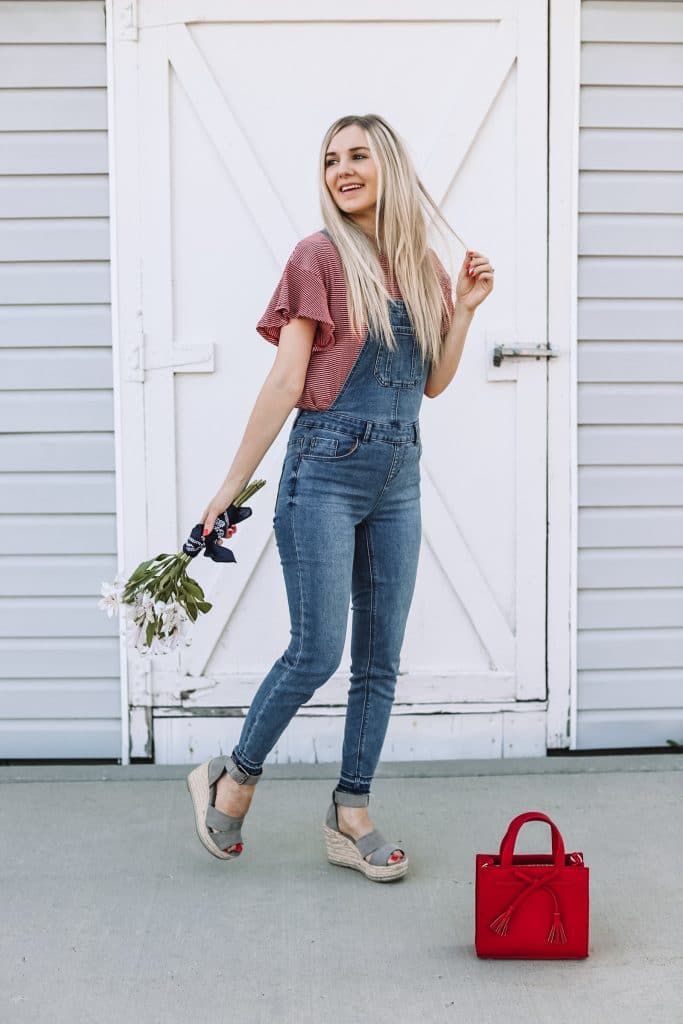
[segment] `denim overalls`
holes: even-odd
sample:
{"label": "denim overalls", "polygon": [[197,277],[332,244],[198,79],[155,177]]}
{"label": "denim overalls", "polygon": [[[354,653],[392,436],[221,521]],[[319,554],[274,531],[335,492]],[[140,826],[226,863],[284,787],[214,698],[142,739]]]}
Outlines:
{"label": "denim overalls", "polygon": [[430,365],[423,360],[403,300],[391,300],[390,313],[397,349],[393,354],[369,332],[339,394],[327,411],[299,410],[291,429],[276,499],[273,523],[286,585],[291,622],[291,642],[263,680],[250,707],[231,758],[249,774],[261,774],[265,758],[301,705],[339,668],[345,642],[350,598],[352,607],[351,670],[338,791],[369,793],[389,723],[407,617],[413,596],[421,539],[420,472],[421,441],[418,417]]}

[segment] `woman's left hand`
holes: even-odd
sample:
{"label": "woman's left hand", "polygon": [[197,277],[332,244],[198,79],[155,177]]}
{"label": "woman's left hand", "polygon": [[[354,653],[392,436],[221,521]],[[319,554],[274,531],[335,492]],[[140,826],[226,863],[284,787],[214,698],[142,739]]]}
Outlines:
{"label": "woman's left hand", "polygon": [[487,256],[475,250],[467,252],[456,283],[456,299],[462,306],[473,311],[491,292],[493,288],[493,269]]}
{"label": "woman's left hand", "polygon": [[226,532],[224,539],[219,539],[215,540],[218,545],[222,545],[225,539],[229,539],[233,536],[237,529],[237,524],[230,524]]}

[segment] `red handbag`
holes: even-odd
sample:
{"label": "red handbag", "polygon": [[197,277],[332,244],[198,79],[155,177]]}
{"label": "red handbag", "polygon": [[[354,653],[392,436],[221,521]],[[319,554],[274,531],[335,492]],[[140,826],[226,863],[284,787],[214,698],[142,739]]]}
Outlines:
{"label": "red handbag", "polygon": [[[475,873],[475,952],[481,958],[552,959],[586,958],[589,954],[589,870],[580,851],[566,854],[562,837],[555,823],[542,812],[530,811],[518,815],[510,823],[497,854],[476,854]],[[522,824],[532,820],[545,821],[551,826],[552,854],[513,854],[517,836]]]}

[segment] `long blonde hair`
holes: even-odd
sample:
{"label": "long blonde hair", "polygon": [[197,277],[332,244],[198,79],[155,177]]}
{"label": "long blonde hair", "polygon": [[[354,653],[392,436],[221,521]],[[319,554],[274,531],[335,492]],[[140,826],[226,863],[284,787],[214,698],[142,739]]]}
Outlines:
{"label": "long blonde hair", "polygon": [[437,366],[442,350],[442,322],[449,323],[448,308],[428,244],[426,219],[421,203],[422,198],[437,217],[459,238],[442,215],[418,176],[406,145],[396,131],[378,114],[343,116],[330,125],[323,138],[320,153],[320,205],[325,226],[340,255],[347,288],[349,320],[359,335],[367,324],[393,352],[395,345],[387,303],[392,297],[386,288],[381,264],[368,236],[335,203],[326,184],[326,154],[333,136],[344,127],[355,124],[366,130],[369,151],[377,167],[378,177],[375,228],[375,240],[379,250],[385,255],[404,302],[423,356]]}

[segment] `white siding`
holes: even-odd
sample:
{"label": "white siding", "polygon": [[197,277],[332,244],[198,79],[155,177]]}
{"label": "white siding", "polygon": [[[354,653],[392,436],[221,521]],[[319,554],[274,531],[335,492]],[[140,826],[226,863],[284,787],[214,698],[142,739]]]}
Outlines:
{"label": "white siding", "polygon": [[664,746],[668,739],[683,741],[683,131],[683,6],[682,2],[583,2],[582,8],[579,216],[578,405],[579,543],[577,748],[586,749]]}
{"label": "white siding", "polygon": [[102,579],[113,579],[116,571],[115,489],[110,316],[105,30],[103,2],[0,2],[0,759],[108,759],[120,757],[118,625],[96,608]]}

